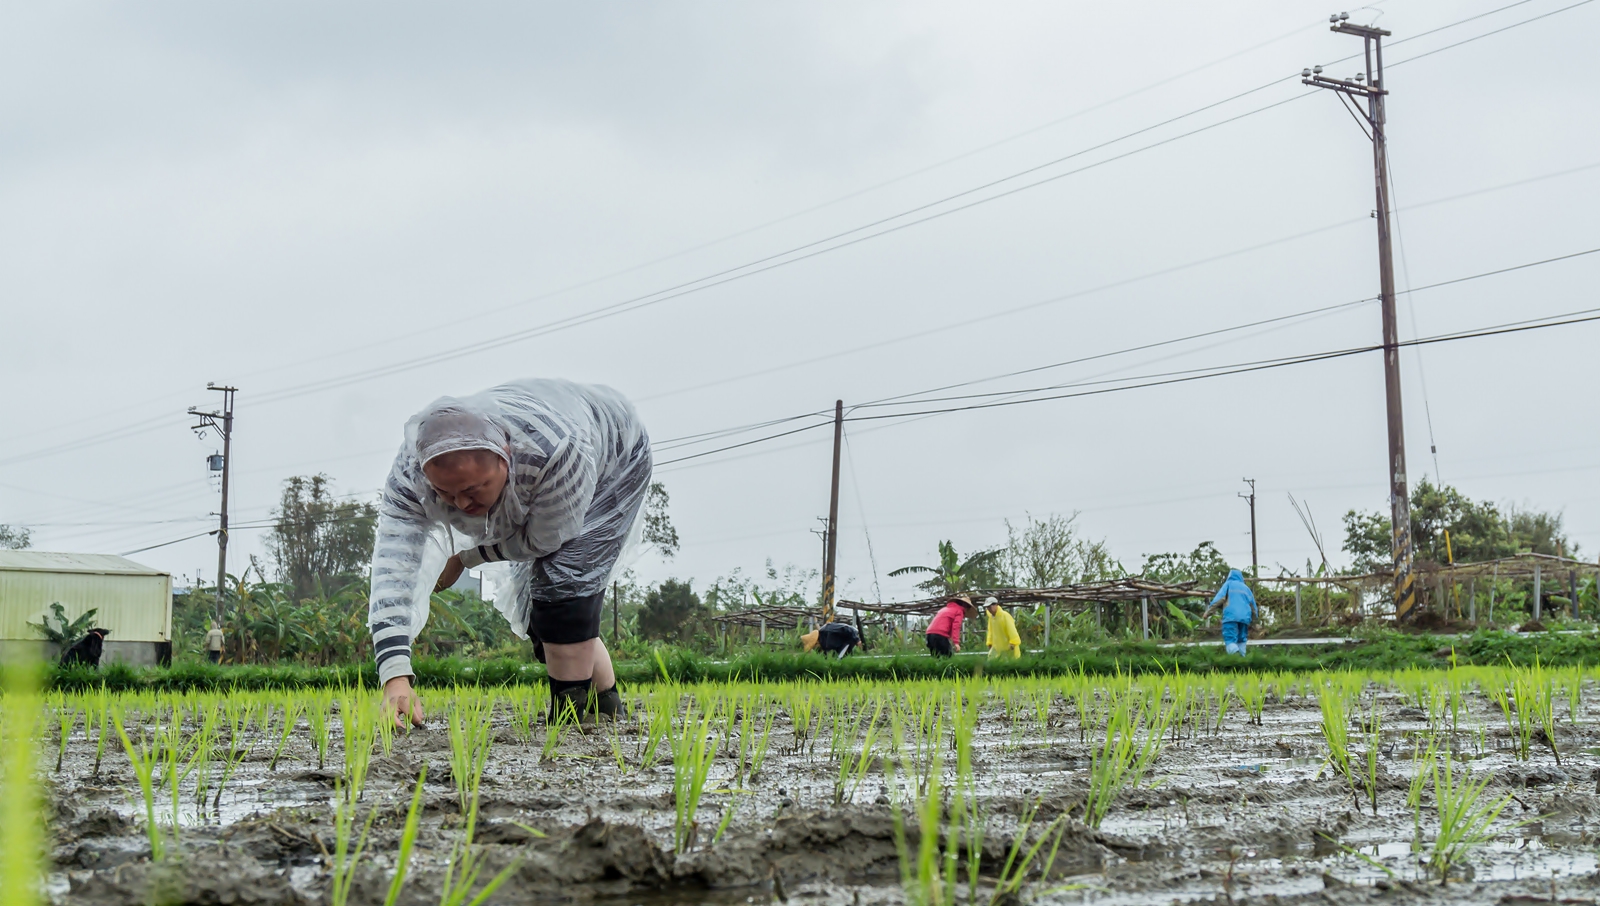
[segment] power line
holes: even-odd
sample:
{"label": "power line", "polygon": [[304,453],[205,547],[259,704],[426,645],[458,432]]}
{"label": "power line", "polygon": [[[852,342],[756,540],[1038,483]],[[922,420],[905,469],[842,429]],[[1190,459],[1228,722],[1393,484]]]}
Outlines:
{"label": "power line", "polygon": [[[491,310],[490,314],[506,311],[582,288],[725,242],[869,193],[1000,146],[1086,114],[1110,106],[1311,29],[1320,27],[1320,21],[1298,28],[1107,100],[1086,107],[1036,126],[875,184],[837,197],[829,201],[780,216],[703,243],[528,298],[523,301]],[[1526,4],[1533,0],[1518,0],[1505,6],[1461,19],[1391,42],[1396,45],[1420,38]],[[436,328],[431,327],[353,348],[360,351],[433,332]],[[301,366],[318,360],[303,361],[256,370],[241,376],[253,376]],[[154,399],[151,403],[168,401],[181,396],[186,392],[177,392]],[[1357,54],[1331,61],[1328,65],[1353,59]],[[144,420],[128,427],[144,426],[150,420]],[[153,427],[136,433],[147,433]]]}
{"label": "power line", "polygon": [[[1262,90],[1292,78],[1287,76],[1187,112],[1092,147],[955,194],[826,238],[671,287],[534,327],[486,343],[457,348],[403,363],[398,363],[287,388],[258,395],[257,402],[273,402],[435,364],[458,357],[585,324],[709,288],[849,246],[1016,193],[1073,174],[1065,173],[908,223],[783,261],[773,261],[801,250],[908,216],[914,213],[1057,164],[1097,148],[1102,148]],[[114,430],[128,432],[115,436],[106,432],[77,441],[0,460],[0,464],[19,462],[83,446],[156,430],[162,426],[145,421]],[[1593,0],[1583,0],[1577,3],[1397,62],[1392,66],[1434,54],[1587,4]],[[1090,165],[1094,167],[1204,131],[1303,97],[1299,96],[1160,142]],[[1520,1],[1455,21],[1392,43],[1399,44],[1520,6],[1530,0]],[[736,274],[761,262],[772,262],[765,267]],[[1357,55],[1351,55],[1332,62],[1352,59]]]}
{"label": "power line", "polygon": [[[907,419],[1105,394],[1182,383],[1324,361],[1383,350],[1382,344],[1267,359],[1231,365],[1131,377],[1118,380],[1117,385],[1070,393],[971,404],[967,405],[873,415],[846,415],[845,422]],[[1459,332],[1398,342],[1399,346],[1412,347],[1590,322],[1600,320],[1599,309],[1587,309],[1576,312],[1503,324],[1479,330]],[[802,429],[713,449],[656,463],[662,466],[754,445],[824,425],[820,423]],[[1052,389],[1038,388],[1033,390],[1010,391],[1011,396]],[[1126,381],[1144,381],[1130,385]]]}
{"label": "power line", "polygon": [[[1009,182],[1237,100],[1297,77],[1293,73],[1098,144],[845,231],[660,290],[490,340],[424,356],[421,360],[394,364],[262,395],[262,402],[276,401],[439,363],[631,312],[846,248],[1022,192],[1214,129],[1309,96],[1310,91],[1071,170],[854,238],[845,238]],[[1390,64],[1391,67],[1432,55],[1584,5],[1594,0],[1581,2]],[[1519,5],[1521,2],[1459,21],[1464,22]],[[1459,23],[1452,23],[1433,30],[1439,31]]]}
{"label": "power line", "polygon": [[[1016,177],[1018,174],[862,226],[680,284],[491,339],[457,347],[421,357],[257,395],[257,404],[275,402],[434,365],[618,316],[792,265],[955,214],[1197,135],[1309,96],[1310,91],[1279,101],[1055,175],[863,235],[837,240],[965,195]],[[1027,173],[1056,164],[1059,160],[1023,171]],[[1139,134],[1155,127],[1147,127],[1129,135]],[[1261,88],[1285,81],[1281,78]],[[1115,143],[1119,138],[1095,147]]]}
{"label": "power line", "polygon": [[[1383,350],[1384,346],[1379,344],[1256,361],[1197,374],[1172,373],[1173,377],[1137,384],[1016,400],[1008,400],[909,412],[847,417],[846,421],[861,421],[929,415],[1003,407],[1147,388],[1324,361]],[[1599,309],[1587,309],[1568,314],[1584,316],[1552,321],[1536,319],[1545,323],[1516,322],[1476,331],[1463,332],[1397,342],[1398,347],[1412,347],[1576,324],[1600,320]],[[1559,314],[1551,318],[1566,318]]]}
{"label": "power line", "polygon": [[[1064,361],[877,399],[853,405],[851,410],[891,405],[897,401],[970,385],[1181,343],[1268,324],[1327,313],[1373,301],[1369,298],[1324,306],[1275,317],[1134,346]],[[1592,255],[1600,252],[1600,247],[1585,250],[1494,269],[1414,287],[1407,293],[1416,293]],[[810,426],[687,456],[660,461],[656,465],[665,465],[783,437],[826,424],[819,422]],[[823,409],[811,413],[754,423],[758,428],[803,418],[828,415]],[[736,433],[741,428],[689,436],[715,439],[718,435]],[[1007,396],[1030,391],[1003,391]],[[686,443],[679,446],[692,446],[696,443]]]}

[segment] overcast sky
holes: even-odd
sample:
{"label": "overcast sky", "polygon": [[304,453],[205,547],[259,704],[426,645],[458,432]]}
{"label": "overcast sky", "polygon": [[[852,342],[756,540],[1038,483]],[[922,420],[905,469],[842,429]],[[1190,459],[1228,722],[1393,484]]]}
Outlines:
{"label": "overcast sky", "polygon": [[[12,4],[0,40],[0,382],[0,522],[30,526],[38,549],[124,553],[207,530],[218,496],[185,408],[218,403],[207,381],[238,385],[233,521],[263,525],[287,476],[326,472],[341,492],[369,499],[388,471],[406,417],[430,400],[532,375],[611,384],[634,399],[657,442],[943,387],[1373,297],[1378,287],[1370,145],[1335,96],[1286,77],[1359,51],[1358,40],[1327,31],[1328,4],[1298,2],[1057,4],[919,3],[453,4]],[[1147,554],[1214,541],[1234,564],[1249,563],[1243,476],[1257,479],[1262,563],[1297,568],[1316,552],[1286,495],[1302,499],[1335,549],[1344,511],[1386,507],[1382,361],[1368,355],[1107,394],[927,416],[850,421],[841,508],[840,581],[847,596],[911,597],[890,568],[932,561],[941,538],[966,551],[1003,542],[1006,520],[1071,512],[1132,568]],[[1561,9],[1572,0],[1533,0],[1400,43],[1506,3],[1394,0],[1351,12],[1394,32],[1387,55],[1400,288],[1419,287],[1600,247],[1600,72],[1592,65],[1600,3],[1578,7],[1406,63],[1407,59]],[[1600,428],[1593,416],[1600,324],[1583,324],[1409,349],[1403,355],[1411,478],[1439,476],[1473,497],[1561,511],[1586,557],[1600,552]],[[820,428],[674,464],[668,460],[813,424],[809,419],[656,453],[684,547],[675,561],[641,560],[647,580],[819,564],[818,518],[827,512],[831,436]],[[944,397],[1158,374],[1368,345],[1380,339],[1378,306],[1372,303],[933,393]],[[1401,336],[1431,336],[1595,307],[1600,253],[1418,292],[1401,300]],[[204,536],[132,555],[178,575],[215,577],[215,540]],[[234,570],[262,551],[263,530],[240,527],[229,550]],[[852,418],[1016,398],[991,396],[910,407],[853,409]]]}

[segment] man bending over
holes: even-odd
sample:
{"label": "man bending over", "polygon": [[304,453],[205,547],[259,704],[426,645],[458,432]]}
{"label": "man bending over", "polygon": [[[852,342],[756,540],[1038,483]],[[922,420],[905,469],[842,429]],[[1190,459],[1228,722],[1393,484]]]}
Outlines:
{"label": "man bending over", "polygon": [[463,570],[498,561],[511,561],[511,594],[498,594],[496,604],[518,634],[531,638],[546,664],[551,684],[551,715],[616,715],[621,706],[611,659],[598,634],[604,594],[613,570],[634,527],[650,481],[652,464],[648,437],[631,403],[611,388],[531,379],[512,382],[464,399],[442,398],[411,418],[381,498],[373,567],[369,622],[385,704],[419,725],[424,716],[412,686],[411,645],[428,617],[430,592],[454,585]]}

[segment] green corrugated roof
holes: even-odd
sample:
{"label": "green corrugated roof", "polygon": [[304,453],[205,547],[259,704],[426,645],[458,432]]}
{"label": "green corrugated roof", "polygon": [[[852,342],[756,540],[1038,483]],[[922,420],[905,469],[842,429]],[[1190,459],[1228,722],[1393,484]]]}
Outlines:
{"label": "green corrugated roof", "polygon": [[0,570],[37,571],[47,572],[132,575],[167,575],[162,572],[117,555],[103,554],[0,550]]}

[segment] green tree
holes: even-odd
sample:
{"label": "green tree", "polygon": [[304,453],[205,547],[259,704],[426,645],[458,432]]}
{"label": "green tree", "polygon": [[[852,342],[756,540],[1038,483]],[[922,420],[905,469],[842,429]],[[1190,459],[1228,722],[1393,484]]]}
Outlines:
{"label": "green tree", "polygon": [[90,608],[75,619],[68,619],[62,604],[56,601],[51,607],[56,625],[51,625],[50,615],[46,615],[37,623],[28,622],[29,626],[44,636],[51,642],[63,647],[70,646],[83,637],[87,630],[93,627],[98,612],[97,608]]}
{"label": "green tree", "polygon": [[1189,554],[1173,553],[1147,554],[1140,572],[1144,577],[1161,583],[1176,584],[1192,581],[1205,588],[1215,588],[1227,579],[1231,567],[1212,542],[1204,540]]}
{"label": "green tree", "polygon": [[1578,558],[1578,545],[1570,541],[1564,534],[1562,514],[1528,510],[1512,507],[1508,522],[1512,544],[1517,552],[1529,552]]}
{"label": "green tree", "polygon": [[931,574],[932,577],[918,584],[919,588],[934,594],[955,594],[981,588],[999,587],[1002,583],[1000,572],[1004,548],[976,552],[962,561],[950,541],[940,541],[939,548],[939,566],[906,566],[889,572],[891,577],[913,574]]}
{"label": "green tree", "polygon": [[296,599],[331,593],[362,578],[369,564],[374,542],[377,513],[373,504],[338,499],[332,492],[331,481],[324,473],[311,476],[296,476],[286,480],[266,546],[277,575]]}
{"label": "green tree", "polygon": [[672,558],[679,549],[679,536],[668,515],[669,495],[663,484],[659,482],[652,482],[647,490],[642,537],[644,541],[654,545],[659,553],[665,558]]}
{"label": "green tree", "polygon": [[24,527],[16,527],[6,524],[0,524],[0,549],[20,550],[29,548],[31,544],[31,531]]}
{"label": "green tree", "polygon": [[1091,540],[1079,536],[1075,513],[1070,516],[1052,515],[1042,520],[1028,516],[1026,524],[1019,528],[1006,521],[1007,543],[999,559],[999,584],[1017,587],[1041,588],[1083,583],[1121,575],[1123,570],[1110,553],[1104,540]]}
{"label": "green tree", "polygon": [[680,582],[675,579],[668,579],[649,592],[637,618],[637,629],[645,638],[683,642],[690,640],[706,615],[701,599],[692,589],[692,581]]}
{"label": "green tree", "polygon": [[[1494,503],[1472,500],[1453,487],[1437,485],[1423,479],[1411,493],[1412,540],[1415,559],[1436,562],[1479,562],[1526,552],[1574,555],[1577,548],[1564,536],[1561,514],[1512,508],[1508,517]],[[1384,571],[1390,569],[1391,547],[1390,519],[1381,513],[1350,511],[1343,518],[1347,536],[1343,548],[1352,558],[1355,572]]]}

